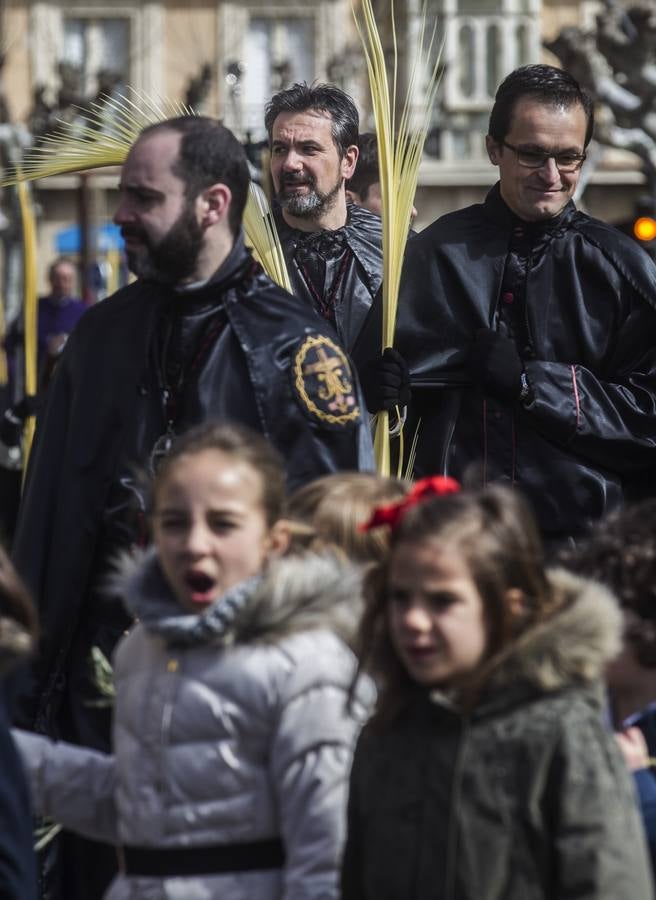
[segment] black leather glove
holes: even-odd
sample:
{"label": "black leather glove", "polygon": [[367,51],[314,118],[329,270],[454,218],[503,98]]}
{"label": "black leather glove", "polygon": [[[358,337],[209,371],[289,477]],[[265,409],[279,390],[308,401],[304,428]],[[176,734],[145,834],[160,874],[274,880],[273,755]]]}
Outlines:
{"label": "black leather glove", "polygon": [[360,381],[369,411],[373,413],[384,410],[391,410],[397,406],[401,407],[407,406],[411,398],[410,375],[406,361],[396,349],[389,347],[383,351],[381,356],[369,361],[362,366],[359,372]]}
{"label": "black leather glove", "polygon": [[522,380],[523,364],[513,340],[491,329],[481,329],[477,333],[469,354],[467,363],[470,376],[475,384],[486,394],[502,402],[511,403],[518,399],[522,390]]}

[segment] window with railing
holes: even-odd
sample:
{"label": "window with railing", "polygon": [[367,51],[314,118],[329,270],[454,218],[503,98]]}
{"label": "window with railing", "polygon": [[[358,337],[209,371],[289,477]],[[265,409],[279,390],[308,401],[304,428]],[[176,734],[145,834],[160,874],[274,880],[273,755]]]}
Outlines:
{"label": "window with railing", "polygon": [[124,86],[130,82],[130,20],[125,17],[87,17],[65,15],[63,19],[63,60],[76,74],[81,95],[91,95],[100,86]]}
{"label": "window with railing", "polygon": [[315,19],[313,15],[278,17],[265,16],[258,14],[250,17],[244,38],[242,102],[243,127],[251,133],[259,136],[263,134],[263,101],[277,91],[285,88],[298,81],[312,82],[315,76]]}
{"label": "window with railing", "polygon": [[336,4],[329,0],[320,0],[309,3],[305,0],[250,0],[244,3],[238,0],[222,0],[219,8],[220,56],[223,73],[219,86],[219,104],[224,121],[241,137],[248,136],[257,143],[265,138],[264,107],[271,95],[297,81],[311,81],[321,78],[326,69],[326,62],[333,50],[338,29],[332,24],[337,15]]}
{"label": "window with railing", "polygon": [[445,70],[440,93],[441,102],[436,111],[428,152],[446,161],[484,160],[484,135],[487,129],[487,120],[496,89],[503,78],[516,67],[540,60],[540,22],[541,0],[436,0],[434,5],[439,33],[444,35],[443,59]]}
{"label": "window with railing", "polygon": [[30,40],[30,66],[33,85],[44,88],[49,101],[62,106],[79,104],[101,93],[110,93],[115,90],[122,91],[127,85],[152,94],[161,93],[164,81],[163,52],[163,33],[164,9],[161,3],[144,3],[133,0],[113,0],[112,4],[103,0],[32,0],[29,20]]}

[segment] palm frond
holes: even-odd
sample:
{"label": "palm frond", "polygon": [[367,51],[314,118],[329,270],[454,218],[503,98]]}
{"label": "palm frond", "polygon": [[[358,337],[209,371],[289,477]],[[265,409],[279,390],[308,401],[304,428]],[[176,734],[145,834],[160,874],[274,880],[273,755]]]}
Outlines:
{"label": "palm frond", "polygon": [[408,481],[413,481],[414,469],[416,458],[416,453],[419,439],[421,424],[421,417],[417,423],[409,451],[404,471],[401,477]]}
{"label": "palm frond", "polygon": [[[426,86],[419,102],[414,99],[419,92],[419,79],[424,67],[424,61],[432,55],[435,39],[435,28],[426,47],[426,8],[421,17],[417,46],[409,48],[408,53],[413,60],[407,91],[402,106],[398,95],[398,47],[393,2],[391,9],[393,65],[389,71],[371,0],[360,0],[360,9],[352,9],[365,56],[377,136],[382,208],[383,240],[383,348],[393,345],[402,265],[422,154],[440,78],[439,53],[429,73]],[[389,421],[387,412],[378,414],[374,444],[378,469],[381,474],[390,475]]]}
{"label": "palm frond", "polygon": [[271,210],[263,190],[251,181],[247,203],[244,215],[244,227],[247,243],[252,247],[254,255],[272,279],[291,294],[292,289],[282,248]]}
{"label": "palm frond", "polygon": [[[23,301],[24,335],[25,394],[35,395],[37,391],[37,308],[36,225],[33,206],[28,185],[22,180],[17,186],[22,228],[24,297]],[[23,462],[26,469],[35,429],[35,416],[29,416],[25,424]]]}
{"label": "palm frond", "polygon": [[105,96],[102,101],[92,103],[89,110],[81,110],[79,115],[73,122],[61,121],[54,132],[44,137],[41,143],[27,151],[21,164],[8,169],[0,180],[0,188],[23,181],[39,179],[55,175],[75,173],[91,169],[119,165],[123,163],[131,146],[144,127],[172,117],[195,114],[192,109],[183,104],[130,91],[127,95]]}
{"label": "palm frond", "polygon": [[[62,121],[54,132],[44,137],[41,143],[27,151],[21,164],[7,169],[0,179],[0,188],[57,175],[77,173],[99,168],[122,165],[132,145],[143,128],[172,117],[197,115],[192,108],[182,103],[148,95],[131,90],[126,94],[104,97],[101,102],[92,103],[89,110],[80,110],[77,118],[72,122]],[[251,183],[244,221],[247,242],[254,248],[255,254],[269,276],[287,290],[291,289],[280,242],[266,198],[261,189]]]}

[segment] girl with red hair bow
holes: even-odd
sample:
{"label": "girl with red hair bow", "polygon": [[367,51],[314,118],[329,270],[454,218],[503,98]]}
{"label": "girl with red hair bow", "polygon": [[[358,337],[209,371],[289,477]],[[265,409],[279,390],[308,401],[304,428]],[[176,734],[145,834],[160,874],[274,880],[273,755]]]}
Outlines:
{"label": "girl with red hair bow", "polygon": [[546,570],[536,524],[517,493],[498,487],[463,493],[449,478],[420,481],[404,499],[375,510],[366,528],[388,527],[391,553],[369,576],[360,635],[361,668],[376,676],[379,692],[376,711],[359,738],[351,774],[347,842],[342,871],[342,900],[612,900],[650,900],[653,896],[644,840],[628,773],[604,721],[602,678],[606,663],[619,648],[621,621],[614,599],[600,586],[559,570]]}

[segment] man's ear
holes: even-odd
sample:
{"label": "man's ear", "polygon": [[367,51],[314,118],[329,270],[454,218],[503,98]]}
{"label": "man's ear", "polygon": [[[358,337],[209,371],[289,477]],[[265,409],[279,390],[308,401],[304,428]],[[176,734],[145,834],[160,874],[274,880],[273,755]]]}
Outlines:
{"label": "man's ear", "polygon": [[232,198],[231,190],[228,186],[222,183],[216,183],[203,190],[200,196],[200,223],[202,227],[209,227],[226,218],[228,214],[229,209]]}
{"label": "man's ear", "polygon": [[498,143],[488,134],[485,139],[487,153],[491,163],[494,165],[499,165],[500,149]]}
{"label": "man's ear", "polygon": [[342,158],[340,167],[342,176],[346,181],[353,176],[359,154],[359,150],[357,145],[350,145],[347,149]]}

